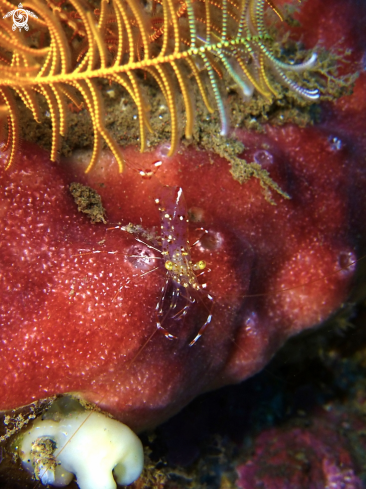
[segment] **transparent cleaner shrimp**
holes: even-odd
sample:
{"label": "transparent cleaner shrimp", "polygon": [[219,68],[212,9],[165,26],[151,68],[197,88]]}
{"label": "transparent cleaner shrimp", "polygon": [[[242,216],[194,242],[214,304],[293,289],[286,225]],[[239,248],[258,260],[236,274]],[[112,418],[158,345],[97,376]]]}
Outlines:
{"label": "transparent cleaner shrimp", "polygon": [[[191,306],[199,301],[203,304],[208,313],[204,323],[200,328],[197,334],[188,345],[193,346],[202,335],[212,320],[213,298],[205,289],[206,284],[200,284],[195,273],[206,269],[206,263],[203,259],[196,263],[192,262],[188,237],[188,228],[187,209],[182,188],[176,187],[164,186],[155,200],[159,210],[161,219],[161,250],[137,237],[135,239],[149,248],[160,253],[164,261],[164,267],[166,271],[166,280],[161,292],[160,298],[156,306],[157,320],[157,328],[138,352],[138,356],[155,333],[159,330],[170,340],[177,339],[173,334],[169,333],[163,325],[170,319],[178,320],[187,315]],[[118,226],[108,229],[120,229],[135,234],[140,234],[138,229],[128,230],[129,226]],[[155,270],[155,268],[141,275],[142,276]],[[142,259],[137,254],[136,258]],[[145,257],[146,261],[151,258]]]}
{"label": "transparent cleaner shrimp", "polygon": [[[166,282],[162,289],[162,294],[156,308],[158,318],[157,328],[161,330],[168,339],[176,338],[165,329],[162,324],[167,318],[178,319],[186,315],[190,307],[197,299],[203,301],[201,296],[205,285],[199,284],[195,271],[200,271],[206,268],[206,262],[202,259],[193,265],[188,238],[188,227],[187,210],[182,188],[165,186],[161,189],[160,196],[155,201],[158,206],[161,218],[161,230],[162,254],[167,275]],[[188,345],[193,346],[202,335],[212,319],[213,297],[205,291],[205,297],[209,300],[208,314],[204,323],[200,328],[197,334]],[[171,298],[168,308],[166,304],[166,298],[171,290]],[[181,297],[185,305],[179,306]]]}

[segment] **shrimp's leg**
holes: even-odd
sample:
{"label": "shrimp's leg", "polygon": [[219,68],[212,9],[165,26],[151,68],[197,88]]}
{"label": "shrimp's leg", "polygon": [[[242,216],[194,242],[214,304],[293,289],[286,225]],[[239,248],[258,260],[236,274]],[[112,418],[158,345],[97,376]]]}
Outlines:
{"label": "shrimp's leg", "polygon": [[[169,278],[165,283],[164,287],[162,289],[162,293],[161,297],[158,302],[156,308],[157,314],[160,319],[163,313],[163,304],[165,300],[168,288],[169,282]],[[169,339],[170,340],[177,339],[177,337],[168,332],[162,325],[162,324],[166,318],[169,313],[170,312],[168,311],[162,320],[157,321],[157,329],[161,330],[165,337]],[[169,307],[169,311],[170,310],[171,307]]]}
{"label": "shrimp's leg", "polygon": [[202,231],[202,233],[200,237],[191,245],[191,247],[196,246],[202,239],[206,234],[209,234],[208,230],[204,228],[200,227],[201,228],[196,228],[196,231]]}
{"label": "shrimp's leg", "polygon": [[170,302],[169,312],[173,311],[177,308],[177,304],[179,299],[180,293],[179,288],[175,287],[174,286],[172,293],[171,304]]}
{"label": "shrimp's leg", "polygon": [[201,327],[197,334],[194,338],[189,344],[189,346],[193,346],[199,339],[203,334],[206,329],[211,322],[212,318],[213,301],[213,297],[209,294],[207,292],[207,298],[210,300],[211,304],[211,305],[209,309],[209,313],[205,322]]}
{"label": "shrimp's leg", "polygon": [[195,303],[197,301],[188,293],[187,289],[183,288],[183,290],[184,294],[179,294],[186,299],[186,305],[183,306],[177,313],[172,316],[172,319],[179,319],[182,317],[186,316],[191,305]]}
{"label": "shrimp's leg", "polygon": [[170,333],[162,326],[160,322],[157,322],[157,329],[161,330],[163,334],[164,334],[166,338],[170,340],[177,339],[177,336],[173,335]]}

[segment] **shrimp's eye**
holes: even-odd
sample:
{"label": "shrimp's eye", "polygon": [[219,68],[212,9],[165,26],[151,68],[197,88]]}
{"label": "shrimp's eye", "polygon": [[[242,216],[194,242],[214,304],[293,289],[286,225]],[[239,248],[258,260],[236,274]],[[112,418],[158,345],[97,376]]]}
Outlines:
{"label": "shrimp's eye", "polygon": [[173,269],[173,265],[174,266],[172,261],[169,260],[165,262],[165,268],[170,271]]}
{"label": "shrimp's eye", "polygon": [[203,260],[201,260],[199,261],[193,265],[194,270],[202,270],[206,268],[206,262]]}

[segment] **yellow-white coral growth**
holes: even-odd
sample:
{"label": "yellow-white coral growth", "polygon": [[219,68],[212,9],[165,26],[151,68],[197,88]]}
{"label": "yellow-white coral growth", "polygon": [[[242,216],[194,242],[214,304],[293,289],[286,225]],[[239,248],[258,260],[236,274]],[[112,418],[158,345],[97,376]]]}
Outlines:
{"label": "yellow-white coral growth", "polygon": [[116,489],[116,483],[127,485],[131,483],[139,477],[143,468],[144,457],[142,445],[139,439],[132,430],[122,423],[95,412],[87,411],[66,416],[57,422],[52,420],[37,420],[27,431],[20,442],[19,454],[23,464],[39,480],[44,484],[49,484],[59,487],[69,484],[75,475],[80,489]]}

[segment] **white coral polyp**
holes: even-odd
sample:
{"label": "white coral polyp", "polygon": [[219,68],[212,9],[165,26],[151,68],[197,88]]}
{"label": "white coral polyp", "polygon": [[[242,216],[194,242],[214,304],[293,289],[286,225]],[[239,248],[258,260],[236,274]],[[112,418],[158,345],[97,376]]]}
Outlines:
{"label": "white coral polyp", "polygon": [[[67,486],[75,476],[80,489],[116,489],[116,483],[126,485],[130,484],[136,480],[142,472],[144,460],[142,443],[132,430],[122,423],[95,412],[75,413],[65,417],[58,422],[51,420],[41,420],[35,421],[25,434],[19,446],[19,454],[24,466],[44,484],[50,484],[57,487]],[[42,454],[42,440],[52,440],[56,446],[52,456]]]}

